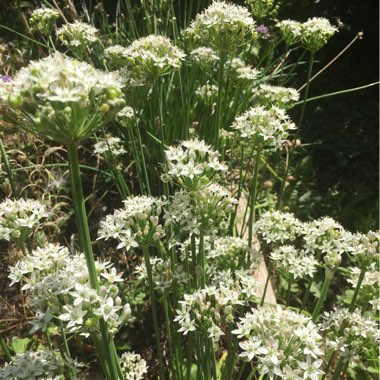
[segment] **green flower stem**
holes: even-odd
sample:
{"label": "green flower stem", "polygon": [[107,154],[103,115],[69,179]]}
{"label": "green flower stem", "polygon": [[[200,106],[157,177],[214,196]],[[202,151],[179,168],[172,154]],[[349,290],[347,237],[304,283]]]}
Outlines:
{"label": "green flower stem", "polygon": [[[165,162],[165,140],[164,128],[163,107],[163,80],[162,78],[158,78],[158,85],[159,113],[160,124],[161,152],[161,158],[162,162]],[[169,186],[167,182],[163,183],[164,190],[164,194],[167,200],[168,198],[169,200]]]}
{"label": "green flower stem", "polygon": [[147,271],[150,295],[151,300],[152,314],[155,333],[156,342],[158,355],[159,359],[161,379],[164,380],[165,378],[163,355],[161,349],[160,334],[158,326],[157,313],[156,302],[152,275],[152,271],[150,263],[150,256],[148,247],[145,245],[142,246],[145,264]]}
{"label": "green flower stem", "polygon": [[308,98],[307,100],[294,103],[293,107],[303,104],[304,102],[306,103],[325,98],[338,95],[349,93],[362,90],[370,87],[377,86],[378,86],[380,82],[379,81],[377,82],[369,83],[369,84],[344,90],[342,90],[314,97]]}
{"label": "green flower stem", "polygon": [[178,362],[173,359],[174,350],[173,349],[173,343],[171,326],[169,314],[168,298],[168,294],[164,294],[163,298],[164,310],[165,317],[166,331],[168,341],[169,349],[169,354],[170,358],[169,360],[171,368],[171,370],[174,376],[175,371],[174,368],[174,364],[175,362],[176,372],[177,370],[177,375],[179,378],[178,373],[182,371],[181,370],[180,366],[178,366]]}
{"label": "green flower stem", "polygon": [[364,279],[366,271],[366,269],[367,268],[363,267],[360,272],[358,280],[351,303],[349,309],[350,312],[352,312],[355,306],[356,301],[360,290],[360,288]]}
{"label": "green flower stem", "polygon": [[[90,283],[94,290],[98,290],[99,286],[98,277],[96,269],[88,223],[80,171],[79,165],[78,148],[78,142],[72,141],[67,143],[68,157],[71,179],[72,194],[79,236],[80,246],[85,255],[89,275]],[[106,348],[107,357],[106,357],[110,380],[114,380],[121,379],[120,375],[121,371],[119,360],[115,354],[116,350],[115,351],[113,340],[109,333],[106,322],[104,320],[100,320],[100,328],[103,344]]]}
{"label": "green flower stem", "polygon": [[[291,287],[294,280],[294,278],[292,275],[288,282],[288,284],[286,296],[286,306],[288,306],[290,302],[291,292]],[[268,276],[269,278],[269,275]]]}
{"label": "green flower stem", "polygon": [[245,371],[246,365],[247,367],[247,362],[243,362],[242,366],[240,368],[238,375],[237,380],[241,380],[243,375]]}
{"label": "green flower stem", "polygon": [[217,150],[219,149],[219,136],[221,127],[222,115],[222,99],[224,83],[223,79],[224,71],[224,67],[226,60],[227,55],[226,52],[222,51],[220,53],[219,69],[218,78],[218,93],[216,111],[216,120],[214,134],[213,138],[214,142],[214,145]]}
{"label": "green flower stem", "polygon": [[340,375],[345,365],[345,361],[343,357],[344,356],[341,356],[338,362],[334,372],[332,376],[331,380],[337,380],[341,378]]}
{"label": "green flower stem", "polygon": [[[307,79],[303,102],[300,117],[299,119],[297,132],[295,138],[300,135],[300,132],[305,112],[307,99],[308,97],[310,85],[310,80],[312,72],[313,65],[314,59],[314,52],[310,52],[310,56],[308,68]],[[289,171],[291,158],[292,157],[291,150],[290,150],[288,159],[288,163],[285,170],[278,197],[277,205],[276,206],[276,210],[280,209],[284,191]]]}
{"label": "green flower stem", "polygon": [[204,236],[202,232],[201,231],[199,238],[199,265],[200,265],[202,269],[201,282],[201,287],[204,287],[206,284],[206,262],[204,248]]}
{"label": "green flower stem", "polygon": [[12,170],[9,163],[8,156],[5,150],[2,139],[0,137],[0,151],[7,175],[11,188],[13,197],[15,198],[19,198],[19,193],[17,189],[16,184],[14,180]]}
{"label": "green flower stem", "polygon": [[334,276],[336,268],[332,269],[328,268],[327,267],[325,277],[320,296],[312,314],[312,319],[314,323],[318,318],[321,308],[322,307],[326,297],[328,289],[332,279]]}
{"label": "green flower stem", "polygon": [[[65,333],[63,329],[62,322],[60,322],[60,334],[62,338],[63,342],[63,351],[66,357],[66,359],[71,359],[71,355],[66,337]],[[66,362],[65,361],[65,365],[67,369],[68,375],[69,380],[73,380],[78,378],[77,377],[75,371],[71,366],[66,364]],[[60,347],[62,347],[61,344]]]}
{"label": "green flower stem", "polygon": [[251,196],[249,208],[249,219],[248,238],[248,242],[250,248],[252,246],[253,238],[253,227],[255,219],[255,206],[257,195],[257,190],[258,176],[260,164],[261,160],[262,148],[260,145],[257,149],[256,157],[255,162],[255,166],[253,178],[252,180],[250,192],[251,192]]}

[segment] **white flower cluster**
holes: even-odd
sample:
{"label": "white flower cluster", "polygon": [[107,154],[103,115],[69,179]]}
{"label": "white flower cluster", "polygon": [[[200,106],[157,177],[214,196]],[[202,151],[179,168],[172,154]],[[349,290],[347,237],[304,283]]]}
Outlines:
{"label": "white flower cluster", "polygon": [[125,55],[130,65],[132,72],[137,73],[137,76],[144,76],[153,77],[153,78],[167,74],[174,70],[179,69],[186,55],[185,55],[183,51],[174,45],[172,43],[167,37],[156,35],[151,35],[133,41],[131,45],[126,48]]}
{"label": "white flower cluster", "polygon": [[233,123],[232,128],[240,132],[240,136],[244,139],[250,139],[257,146],[270,146],[276,150],[281,148],[283,143],[288,136],[289,131],[296,129],[295,124],[291,122],[289,117],[284,110],[277,107],[273,107],[268,110],[261,106],[257,106],[250,109],[241,115],[237,117]]}
{"label": "white flower cluster", "polygon": [[226,269],[234,269],[241,268],[243,263],[247,262],[248,255],[250,256],[250,260],[254,265],[258,266],[259,256],[254,250],[254,247],[250,248],[247,240],[236,237],[219,237],[214,239],[212,249],[211,246],[206,251],[206,255],[209,262],[219,270]]}
{"label": "white flower cluster", "polygon": [[331,25],[331,24],[328,20],[324,18],[315,17],[302,24],[302,32],[301,41],[304,47],[308,50],[315,52],[324,46],[333,35],[337,32],[337,28]]}
{"label": "white flower cluster", "polygon": [[127,250],[145,245],[152,245],[160,239],[165,236],[165,232],[161,224],[159,224],[159,219],[162,209],[166,202],[157,198],[145,196],[132,196],[124,201],[124,208],[116,210],[113,215],[107,215],[105,219],[100,222],[100,228],[98,232],[98,240],[103,239],[107,240],[111,238],[119,241],[117,248],[124,248]]}
{"label": "white flower cluster", "polygon": [[148,367],[145,360],[141,358],[140,354],[136,354],[133,352],[126,352],[122,354],[120,361],[121,363],[121,369],[124,376],[123,380],[142,380],[147,372]]}
{"label": "white flower cluster", "polygon": [[302,235],[303,227],[302,222],[295,218],[293,214],[277,211],[267,211],[261,215],[259,220],[257,221],[256,226],[257,231],[266,242],[267,243],[283,244],[288,242],[292,242]]}
{"label": "white flower cluster", "polygon": [[288,45],[301,41],[305,49],[315,52],[322,48],[337,31],[337,29],[325,18],[314,17],[303,23],[292,20],[283,20],[277,24],[282,34],[285,41]]}
{"label": "white flower cluster", "polygon": [[[184,266],[180,264],[173,265],[171,259],[165,260],[155,257],[151,257],[150,260],[152,274],[152,278],[155,289],[160,291],[162,293],[171,288],[173,289],[181,283],[185,284],[187,281],[186,273],[184,270]],[[140,280],[148,280],[147,270],[145,264],[141,265],[137,265],[135,271],[135,272]]]}
{"label": "white flower cluster", "polygon": [[212,236],[216,235],[218,231],[227,229],[227,218],[234,208],[236,201],[226,189],[216,184],[212,184],[204,188],[189,192],[185,190],[177,191],[172,198],[170,204],[165,211],[164,217],[165,221],[165,225],[174,225],[178,230],[182,234]]}
{"label": "white flower cluster", "polygon": [[217,54],[213,49],[206,47],[198,47],[190,52],[190,59],[198,64],[202,66],[208,67],[211,65],[215,62],[219,60],[219,56]]}
{"label": "white flower cluster", "polygon": [[219,173],[224,173],[228,167],[219,161],[219,153],[213,149],[202,140],[194,139],[180,142],[179,146],[172,146],[165,150],[165,156],[166,160],[165,167],[165,173],[162,179],[166,179],[179,182],[182,187],[191,190],[196,190],[209,184],[214,177]]}
{"label": "white flower cluster", "polygon": [[195,94],[198,99],[204,104],[210,107],[214,107],[216,103],[218,95],[218,86],[207,82],[207,83],[199,87],[195,90]]}
{"label": "white flower cluster", "polygon": [[238,79],[240,79],[248,81],[255,81],[260,73],[260,71],[256,69],[246,65],[244,61],[239,58],[233,58],[232,60],[227,62],[226,65],[229,69],[228,71],[228,75],[233,78],[234,76]]}
{"label": "white flower cluster", "polygon": [[290,45],[299,41],[302,35],[302,25],[299,21],[289,20],[283,20],[278,23],[277,22],[277,26],[280,30],[284,39],[285,43],[288,45]]}
{"label": "white flower cluster", "polygon": [[353,255],[355,260],[360,268],[367,267],[371,266],[375,261],[377,264],[380,256],[380,231],[370,231],[366,234],[357,233],[351,235],[351,239],[350,244],[352,245],[350,253]]}
{"label": "white flower cluster", "polygon": [[25,200],[23,199],[14,199],[16,200],[7,199],[0,203],[0,239],[10,241],[19,241],[24,242],[25,240],[39,224],[41,220],[50,216],[45,205],[38,201],[30,199]]}
{"label": "white flower cluster", "polygon": [[16,74],[13,84],[13,90],[8,99],[9,106],[15,110],[15,116],[23,117],[22,124],[35,133],[54,140],[62,142],[79,140],[88,137],[107,120],[125,106],[125,102],[123,98],[121,89],[123,85],[119,77],[114,73],[105,73],[94,68],[89,64],[71,59],[59,53],[31,63]]}
{"label": "white flower cluster", "polygon": [[122,145],[121,144],[121,139],[117,137],[109,136],[107,137],[99,140],[94,146],[94,153],[97,154],[102,155],[106,155],[110,153],[114,156],[118,156],[122,155],[126,153],[126,151]]}
{"label": "white flower cluster", "polygon": [[273,12],[274,4],[274,0],[245,0],[245,3],[249,6],[250,6],[252,13],[256,19],[261,19],[270,14]]}
{"label": "white flower cluster", "polygon": [[127,64],[127,50],[125,47],[118,45],[113,45],[104,49],[104,55],[109,69],[115,70],[119,69],[123,67]]}
{"label": "white flower cluster", "polygon": [[255,295],[257,283],[253,276],[246,271],[236,271],[233,278],[231,271],[227,271],[219,272],[218,276],[214,277],[213,282],[217,285],[207,286],[203,289],[199,289],[190,294],[184,294],[184,299],[179,301],[180,307],[177,311],[177,316],[173,319],[181,325],[179,331],[185,335],[191,331],[200,330],[208,333],[208,337],[217,343],[222,335],[225,335],[221,328],[226,323],[233,321],[236,310],[236,306],[247,304]]}
{"label": "white flower cluster", "polygon": [[85,336],[98,327],[99,319],[103,318],[106,322],[111,333],[115,333],[121,323],[128,319],[131,313],[129,304],[122,304],[122,299],[118,296],[119,290],[116,284],[124,281],[120,274],[116,274],[116,270],[111,263],[95,261],[96,270],[100,275],[100,287],[98,292],[91,287],[86,261],[83,254],[72,255],[67,248],[52,244],[50,244],[43,248],[38,248],[11,267],[9,277],[12,281],[11,285],[20,281],[24,284],[22,288],[28,292],[30,306],[35,313],[35,318],[32,322],[31,333],[40,330],[45,331],[49,328],[54,328],[56,319],[59,319],[64,322],[66,331],[72,333],[79,333]]}
{"label": "white flower cluster", "polygon": [[116,121],[122,125],[122,126],[126,127],[130,126],[133,121],[135,118],[135,113],[133,108],[129,106],[126,106],[120,111],[116,114]]}
{"label": "white flower cluster", "polygon": [[209,46],[219,51],[229,51],[247,42],[255,36],[255,22],[251,16],[247,8],[223,1],[216,0],[202,13],[197,15],[195,20],[191,24],[186,33],[198,40],[205,46]]}
{"label": "white flower cluster", "polygon": [[42,350],[36,351],[27,351],[23,353],[17,353],[12,358],[12,362],[6,363],[4,367],[0,368],[0,379],[9,380],[19,380],[24,379],[29,380],[33,379],[54,380],[62,379],[61,375],[63,374],[64,368],[64,363],[58,351]]}
{"label": "white flower cluster", "polygon": [[[374,289],[378,290],[380,285],[380,271],[378,270],[378,266],[376,262],[372,262],[374,263],[370,264],[365,273],[361,286],[363,287],[367,287],[371,290]],[[349,269],[349,278],[346,280],[355,288],[357,286],[361,269],[357,267],[353,267]]]}
{"label": "white flower cluster", "polygon": [[304,224],[291,214],[275,211],[263,213],[261,217],[256,224],[256,230],[265,242],[273,245],[277,248],[272,252],[271,257],[282,270],[295,274],[299,273],[298,277],[302,277],[307,274],[311,277],[317,264],[315,260],[322,257],[327,268],[334,269],[340,264],[342,254],[350,255],[359,266],[359,270],[364,267],[369,268],[379,258],[379,234],[371,231],[367,234],[353,234],[347,231],[332,218],[324,217]]}
{"label": "white flower cluster", "polygon": [[317,328],[308,316],[278,307],[259,307],[245,314],[237,324],[237,329],[231,332],[236,335],[242,340],[239,344],[243,351],[239,356],[246,361],[254,361],[261,375],[268,375],[270,379],[276,376],[283,379],[307,379],[318,380],[323,373],[321,369],[323,352],[321,348],[322,338]]}
{"label": "white flower cluster", "polygon": [[317,270],[318,262],[312,254],[308,253],[304,250],[297,250],[294,246],[288,245],[283,245],[276,249],[271,252],[270,257],[274,262],[275,267],[281,272],[284,276],[289,277],[289,272],[294,279],[298,278],[303,279],[308,276],[312,277]]}
{"label": "white flower cluster", "polygon": [[258,88],[253,95],[253,101],[258,104],[267,106],[269,108],[273,106],[285,109],[289,109],[293,103],[299,101],[299,94],[297,90],[292,88],[262,84]]}
{"label": "white flower cluster", "polygon": [[349,360],[356,355],[358,355],[367,348],[370,342],[375,344],[378,346],[380,342],[380,332],[378,323],[371,319],[361,315],[359,308],[353,311],[343,308],[335,308],[333,311],[324,313],[323,320],[320,325],[320,329],[324,332],[327,347],[335,351],[340,351],[346,360]]}
{"label": "white flower cluster", "polygon": [[98,35],[97,37],[98,30],[89,24],[78,21],[76,21],[73,23],[66,24],[59,28],[56,33],[58,37],[62,44],[68,47],[72,48],[76,51],[83,53],[88,49],[96,42],[98,41]]}
{"label": "white flower cluster", "polygon": [[56,24],[56,21],[59,17],[59,12],[56,10],[51,8],[41,7],[43,8],[38,8],[33,11],[29,20],[29,23],[32,29],[40,32],[46,35],[50,35],[52,32]]}

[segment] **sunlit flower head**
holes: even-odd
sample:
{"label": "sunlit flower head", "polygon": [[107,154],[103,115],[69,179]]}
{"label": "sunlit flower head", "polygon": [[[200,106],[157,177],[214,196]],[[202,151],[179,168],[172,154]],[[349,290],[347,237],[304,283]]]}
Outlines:
{"label": "sunlit flower head", "polygon": [[54,9],[42,7],[43,8],[38,8],[33,11],[29,20],[30,25],[32,29],[40,32],[45,35],[50,35],[55,27],[57,19],[59,18],[59,12]]}
{"label": "sunlit flower head", "polygon": [[153,35],[134,40],[131,45],[127,47],[124,53],[129,63],[130,69],[138,75],[141,75],[155,78],[169,73],[180,68],[185,57],[184,52],[176,46],[165,36]]}
{"label": "sunlit flower head", "polygon": [[202,13],[198,14],[187,30],[186,33],[202,43],[202,45],[211,47],[219,51],[226,51],[233,50],[242,45],[256,36],[255,27],[255,22],[247,8],[223,1],[216,0],[206,9]]}
{"label": "sunlit flower head", "polygon": [[78,21],[63,25],[56,33],[58,37],[62,44],[76,52],[81,55],[88,49],[96,42],[98,41],[98,35],[97,37],[98,30],[89,24]]}
{"label": "sunlit flower head", "polygon": [[292,88],[263,84],[254,92],[252,100],[257,104],[264,105],[269,108],[275,106],[280,108],[287,109],[291,107],[293,103],[299,101],[299,94],[297,90]]}
{"label": "sunlit flower head", "polygon": [[302,25],[299,21],[291,20],[287,19],[289,20],[283,20],[278,23],[277,26],[280,30],[286,44],[289,45],[296,43],[296,42],[300,41],[302,34]]}
{"label": "sunlit flower head", "polygon": [[90,65],[67,57],[59,53],[40,60],[31,62],[27,67],[21,69],[15,76],[11,93],[8,97],[8,106],[15,111],[10,116],[17,122],[32,132],[49,139],[63,142],[80,140],[88,137],[108,120],[113,118],[118,111],[126,105],[121,90],[123,83],[117,74],[103,72],[94,68]]}
{"label": "sunlit flower head", "polygon": [[331,25],[331,24],[328,20],[324,18],[315,17],[302,24],[302,33],[301,40],[304,47],[312,52],[316,52],[325,45],[332,36],[337,32],[337,28]]}
{"label": "sunlit flower head", "polygon": [[117,248],[124,248],[127,250],[138,247],[143,245],[148,246],[153,245],[160,239],[165,236],[165,232],[159,221],[162,209],[166,202],[157,198],[145,196],[131,196],[124,201],[124,208],[115,210],[114,214],[107,215],[105,219],[100,222],[100,228],[98,232],[98,239],[116,239],[119,243]]}
{"label": "sunlit flower head", "polygon": [[277,150],[281,148],[283,143],[286,139],[290,131],[296,129],[295,124],[291,122],[289,117],[284,110],[277,107],[273,107],[268,110],[261,106],[257,106],[250,109],[242,115],[237,117],[231,127],[237,130],[242,138],[251,140],[258,146],[269,146]]}
{"label": "sunlit flower head", "polygon": [[23,199],[14,199],[16,200],[7,199],[0,204],[0,239],[10,241],[20,241],[24,243],[26,238],[35,230],[42,221],[50,215],[45,205],[38,201],[30,199],[25,200]]}

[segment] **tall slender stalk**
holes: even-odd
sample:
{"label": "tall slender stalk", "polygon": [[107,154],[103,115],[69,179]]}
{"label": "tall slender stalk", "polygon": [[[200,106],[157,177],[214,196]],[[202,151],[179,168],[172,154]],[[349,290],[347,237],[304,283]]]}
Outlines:
{"label": "tall slender stalk", "polygon": [[219,149],[219,136],[221,127],[222,113],[222,98],[224,86],[224,82],[223,78],[224,72],[224,67],[226,60],[226,52],[222,51],[220,53],[219,67],[218,78],[218,93],[216,109],[216,120],[213,139],[214,145],[217,150]]}
{"label": "tall slender stalk", "polygon": [[145,245],[142,246],[143,251],[144,259],[147,272],[149,287],[151,302],[153,322],[154,326],[157,349],[159,359],[161,380],[164,380],[165,378],[163,355],[162,352],[160,338],[160,334],[158,324],[157,314],[156,301],[153,282],[151,265],[150,264],[150,256],[148,247]]}
{"label": "tall slender stalk", "polygon": [[335,272],[335,269],[326,268],[326,272],[325,277],[320,296],[312,314],[312,319],[314,323],[318,318],[320,311],[321,307],[322,307],[326,297],[331,281],[334,276]]}
{"label": "tall slender stalk", "polygon": [[363,267],[360,272],[358,280],[351,303],[349,307],[349,311],[352,312],[355,306],[356,300],[358,296],[361,286],[365,276],[366,270],[366,269],[367,268]]}
{"label": "tall slender stalk", "polygon": [[17,189],[16,184],[14,180],[12,170],[9,163],[8,156],[5,150],[2,139],[0,137],[0,151],[7,175],[11,188],[13,197],[17,198],[19,197],[19,193]]}
{"label": "tall slender stalk", "polygon": [[[76,219],[78,227],[79,239],[81,248],[85,255],[89,276],[91,286],[97,291],[99,288],[99,283],[95,263],[90,234],[87,217],[79,164],[78,147],[78,143],[74,141],[70,141],[67,145],[68,157],[71,179],[72,196],[73,200]],[[106,322],[102,319],[100,322],[100,330],[102,338],[102,342],[105,348],[106,354],[107,367],[109,372],[109,380],[114,380],[121,379],[121,370],[119,360],[115,354],[116,352],[112,338],[108,330]]]}

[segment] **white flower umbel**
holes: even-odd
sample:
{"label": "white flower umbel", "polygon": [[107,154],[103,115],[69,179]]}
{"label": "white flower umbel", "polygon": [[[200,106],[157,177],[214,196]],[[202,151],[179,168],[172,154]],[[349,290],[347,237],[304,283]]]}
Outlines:
{"label": "white flower umbel", "polygon": [[276,249],[271,252],[270,257],[274,262],[275,267],[286,277],[289,279],[289,273],[292,278],[297,279],[304,279],[308,276],[312,278],[318,267],[318,262],[312,254],[308,253],[303,250],[297,250],[294,246],[288,245],[283,245]]}
{"label": "white flower umbel", "polygon": [[124,47],[119,45],[113,45],[109,47],[108,47],[104,50],[104,54],[107,64],[107,65],[110,69],[115,70],[119,69],[123,67],[127,64],[128,60],[127,59],[127,48]]}
{"label": "white flower umbel", "polygon": [[[64,370],[64,362],[59,352],[58,351],[42,350],[38,350],[36,351],[27,351],[23,353],[17,353],[12,358],[12,362],[5,364],[0,370],[0,379],[9,380],[17,380],[26,379],[24,380],[36,379],[57,380],[63,378]],[[69,364],[73,365],[76,363],[72,362]]]}
{"label": "white flower umbel", "polygon": [[[278,306],[276,307],[259,307],[245,314],[237,325],[237,329],[231,332],[237,335],[240,340],[239,344],[242,351],[240,357],[246,361],[253,361],[253,365],[257,365],[260,374],[263,375],[267,374],[271,379],[275,375],[281,378],[286,378],[285,374],[292,370],[301,378],[314,379],[318,379],[323,372],[320,369],[322,362],[321,358],[324,353],[321,348],[322,342],[322,338],[316,325],[312,322],[310,318],[290,310]],[[314,371],[305,376],[306,366],[309,362],[318,363],[315,367]],[[307,367],[310,372],[309,366]]]}
{"label": "white flower umbel", "polygon": [[122,372],[125,380],[141,380],[145,378],[144,374],[147,374],[148,367],[145,360],[141,358],[140,354],[136,354],[133,352],[126,352],[122,354],[120,359],[121,367]]}
{"label": "white flower umbel", "polygon": [[27,237],[36,229],[43,219],[49,217],[50,215],[45,205],[38,201],[30,199],[25,200],[21,199],[15,200],[7,199],[0,203],[0,240],[15,241],[24,244]]}
{"label": "white flower umbel", "polygon": [[73,22],[75,23],[64,24],[56,33],[58,38],[62,44],[76,52],[81,56],[87,50],[93,46],[93,44],[99,40],[97,34],[98,34],[98,30],[89,24],[78,21]]}
{"label": "white flower umbel", "polygon": [[369,343],[374,344],[378,346],[380,342],[380,332],[378,322],[361,315],[359,308],[353,311],[343,308],[335,308],[333,311],[324,313],[323,320],[320,325],[321,330],[323,331],[326,338],[326,344],[329,349],[333,351],[340,351],[346,362],[356,355],[360,355],[367,348]]}
{"label": "white flower umbel", "polygon": [[43,8],[38,8],[33,11],[29,20],[30,27],[34,30],[36,30],[45,35],[48,36],[51,34],[56,24],[56,22],[59,17],[59,12],[56,10],[51,8],[41,7]]}
{"label": "white flower umbel", "polygon": [[277,107],[273,107],[269,109],[259,106],[250,109],[240,116],[237,117],[233,123],[232,128],[236,129],[240,134],[241,138],[250,140],[257,146],[269,146],[276,150],[281,148],[283,143],[287,138],[290,131],[296,129],[295,124],[291,122],[289,117],[284,110]]}
{"label": "white flower umbel", "polygon": [[151,35],[133,41],[131,45],[126,48],[125,55],[129,63],[131,71],[136,73],[139,76],[145,76],[155,78],[169,73],[180,68],[185,57],[186,56],[183,51],[173,44],[167,37],[155,35]]}
{"label": "white flower umbel", "polygon": [[119,243],[117,249],[125,248],[127,250],[144,245],[146,246],[153,245],[160,239],[165,236],[165,232],[161,224],[159,224],[159,219],[162,209],[166,202],[157,198],[145,196],[132,196],[124,201],[124,208],[116,210],[114,214],[106,216],[105,220],[100,222],[100,228],[98,234],[98,240],[103,239],[108,240],[109,238],[116,239]]}
{"label": "white flower umbel", "polygon": [[252,101],[257,104],[264,105],[268,108],[274,106],[285,109],[289,109],[293,103],[299,101],[299,94],[297,90],[292,88],[262,84],[254,93],[253,96]]}
{"label": "white flower umbel", "polygon": [[95,269],[100,276],[98,292],[91,287],[86,261],[83,254],[71,254],[67,248],[52,244],[50,244],[43,248],[38,248],[11,267],[9,277],[12,281],[11,285],[20,281],[24,284],[22,288],[28,295],[31,309],[36,313],[36,318],[32,323],[32,332],[39,330],[45,331],[49,328],[54,328],[57,319],[63,321],[66,332],[73,333],[77,332],[85,336],[99,328],[99,321],[102,317],[107,323],[110,333],[115,334],[120,324],[128,319],[131,313],[129,304],[122,304],[117,283],[124,281],[110,263],[95,261]]}
{"label": "white flower umbel", "polygon": [[235,269],[243,267],[243,263],[247,263],[248,257],[250,258],[250,262],[252,265],[257,267],[260,260],[260,255],[254,250],[254,246],[250,248],[247,240],[236,237],[218,237],[213,242],[213,248],[206,249],[206,256],[208,261],[219,270]]}
{"label": "white flower umbel", "polygon": [[18,119],[20,124],[29,130],[45,138],[61,142],[77,141],[91,136],[94,131],[99,128],[108,120],[114,117],[117,112],[125,106],[125,102],[123,98],[121,89],[123,85],[120,78],[114,73],[107,73],[97,70],[87,63],[74,60],[59,53],[40,60],[32,62],[26,67],[21,69],[15,76],[13,89],[8,98],[8,105],[16,111],[10,116],[15,118],[16,123]]}
{"label": "white flower umbel", "polygon": [[267,243],[273,243],[280,244],[288,243],[292,242],[302,235],[302,226],[303,226],[302,222],[295,218],[293,214],[276,211],[267,211],[261,215],[256,225],[257,231]]}
{"label": "white flower umbel", "polygon": [[183,141],[177,146],[172,146],[164,152],[166,160],[163,178],[177,182],[183,187],[190,190],[197,190],[211,183],[211,180],[215,178],[219,173],[224,173],[228,167],[219,161],[219,153],[202,140],[195,139]]}
{"label": "white flower umbel", "polygon": [[229,77],[233,79],[240,80],[244,80],[250,82],[256,80],[260,73],[260,71],[248,65],[242,60],[239,58],[234,58],[231,60],[226,62],[227,72]]}
{"label": "white flower umbel", "polygon": [[195,191],[190,192],[183,190],[176,192],[172,198],[170,204],[165,210],[164,218],[165,220],[165,225],[172,225],[177,228],[178,235],[192,235],[215,236],[218,231],[227,229],[227,218],[234,208],[236,201],[226,189],[215,184],[211,184],[205,188]]}
{"label": "white flower umbel", "polygon": [[[150,263],[152,274],[152,279],[154,284],[154,288],[162,293],[166,291],[174,291],[180,284],[184,284],[187,282],[186,275],[184,271],[184,266],[180,264],[173,265],[172,260],[165,260],[155,257],[150,258]],[[146,264],[142,265],[137,265],[135,271],[139,279],[148,282],[148,278]]]}
{"label": "white flower umbel", "polygon": [[302,25],[299,21],[291,20],[287,19],[289,20],[283,20],[278,23],[277,26],[280,30],[286,44],[289,45],[296,43],[296,42],[300,41],[302,34]]}
{"label": "white flower umbel", "polygon": [[208,47],[198,47],[190,52],[190,59],[202,67],[209,67],[214,63],[219,60],[219,57],[217,53],[212,49]]}
{"label": "white flower umbel", "polygon": [[228,51],[233,50],[251,40],[256,36],[255,29],[255,22],[251,16],[247,8],[223,1],[217,1],[213,2],[203,13],[198,14],[187,30],[186,33],[198,40],[205,46],[208,46],[219,51]]}
{"label": "white flower umbel", "polygon": [[302,24],[302,31],[301,40],[304,47],[314,53],[324,46],[333,35],[338,31],[336,27],[332,26],[330,22],[324,18],[315,17]]}
{"label": "white flower umbel", "polygon": [[261,19],[273,13],[276,9],[274,3],[276,2],[273,0],[245,0],[245,2],[250,8],[255,18],[260,19]]}
{"label": "white flower umbel", "polygon": [[257,284],[253,277],[243,271],[238,271],[236,277],[229,271],[217,273],[213,279],[213,285],[197,290],[190,294],[184,294],[183,299],[179,301],[180,306],[174,319],[180,326],[179,331],[185,335],[192,331],[196,330],[204,333],[216,343],[217,343],[222,335],[225,335],[221,328],[224,325],[233,321],[239,306],[248,304],[253,298],[255,294],[255,289]]}
{"label": "white flower umbel", "polygon": [[111,154],[116,157],[122,155],[126,153],[126,151],[122,145],[121,143],[121,139],[117,137],[109,136],[107,137],[99,140],[94,146],[94,153],[96,154],[103,155],[107,156],[107,154]]}

